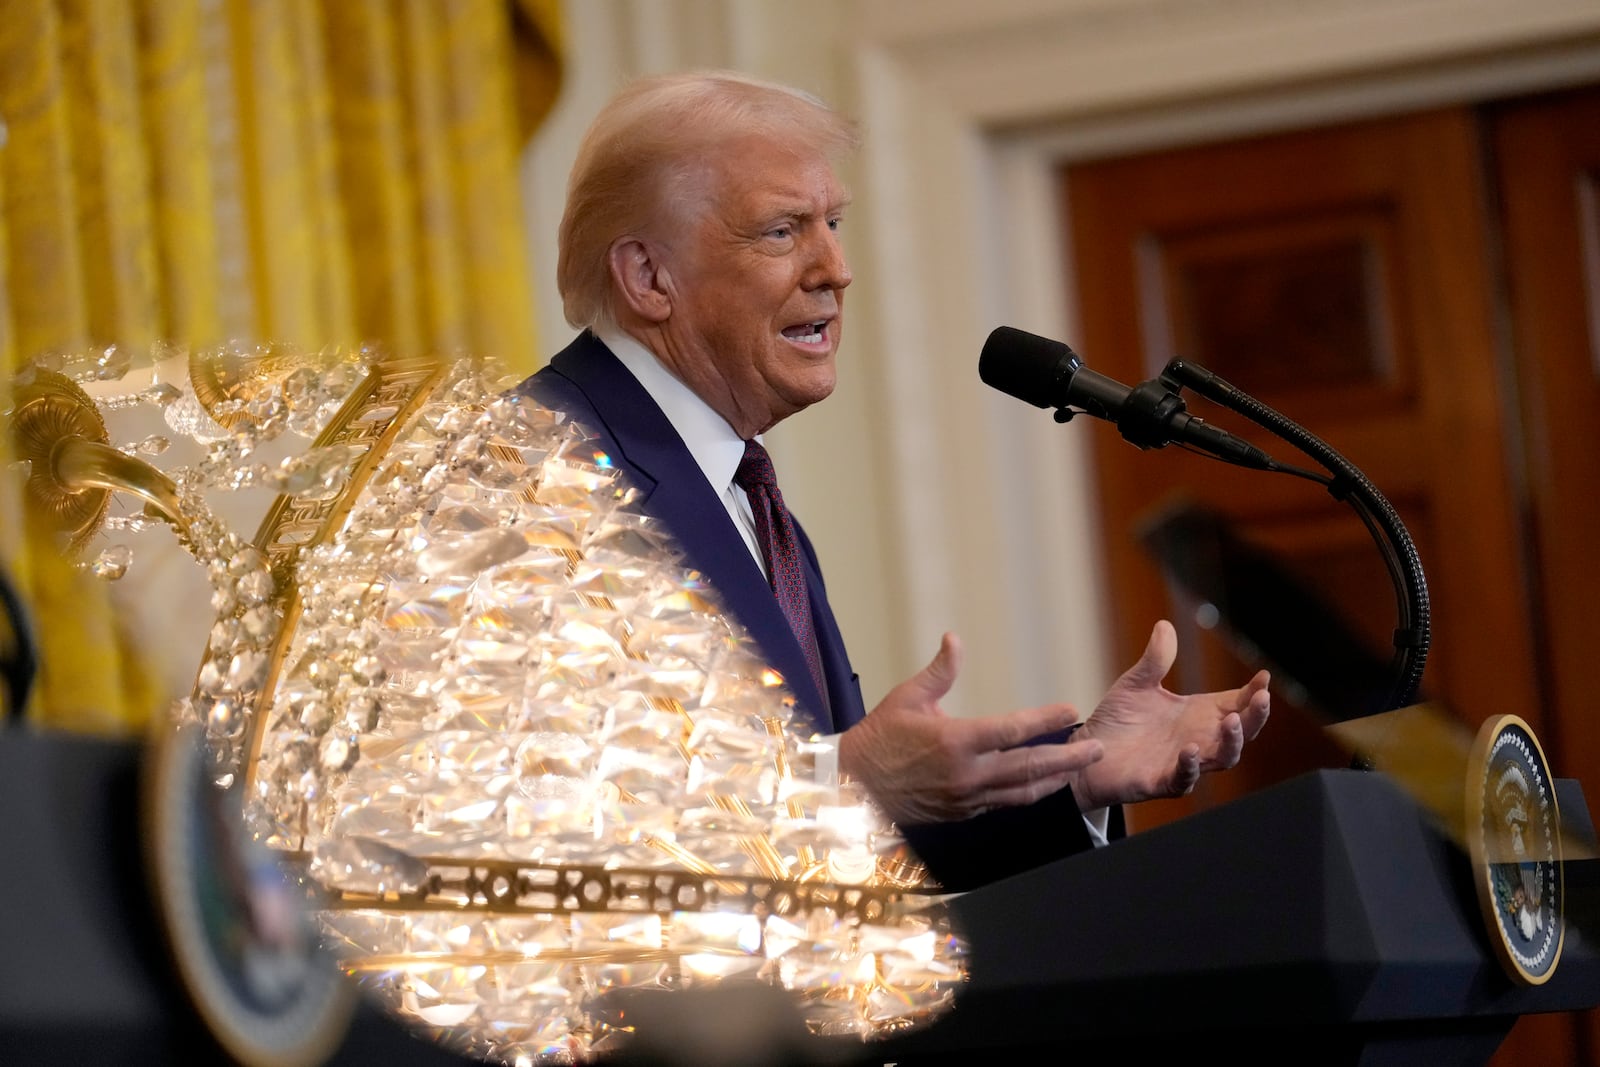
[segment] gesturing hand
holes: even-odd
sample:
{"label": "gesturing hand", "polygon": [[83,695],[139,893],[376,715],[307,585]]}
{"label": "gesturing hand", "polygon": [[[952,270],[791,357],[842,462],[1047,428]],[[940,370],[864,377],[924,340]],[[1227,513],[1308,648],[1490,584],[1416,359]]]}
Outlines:
{"label": "gesturing hand", "polygon": [[1184,795],[1193,789],[1202,772],[1230,768],[1238,762],[1244,743],[1257,735],[1269,716],[1268,671],[1260,671],[1241,688],[1197,695],[1178,695],[1161,686],[1177,655],[1177,636],[1169,621],[1157,621],[1142,658],[1113,684],[1077,736],[1098,740],[1104,748],[1104,759],[1069,779],[1081,810],[1159,797]]}
{"label": "gesturing hand", "polygon": [[960,668],[961,651],[958,639],[947,632],[934,659],[918,673],[892,690],[863,720],[840,735],[840,770],[863,782],[890,817],[902,826],[962,820],[997,807],[1032,803],[1066,786],[1073,775],[1101,758],[1100,743],[1075,739],[1069,743],[1018,747],[1034,737],[1072,725],[1079,716],[1069,704],[1057,704],[980,718],[951,718],[938,704],[954,683]]}

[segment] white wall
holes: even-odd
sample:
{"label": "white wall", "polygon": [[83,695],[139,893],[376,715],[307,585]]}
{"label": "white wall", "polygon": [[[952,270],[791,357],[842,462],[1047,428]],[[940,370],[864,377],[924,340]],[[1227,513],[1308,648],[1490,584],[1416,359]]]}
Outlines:
{"label": "white wall", "polygon": [[945,628],[962,633],[970,655],[954,706],[971,714],[1065,698],[1090,706],[1113,672],[1100,632],[1104,601],[1083,443],[1094,427],[1056,427],[1047,415],[983,389],[974,370],[984,336],[1002,322],[1070,338],[1074,319],[1061,247],[1054,169],[1060,162],[1600,79],[1600,2],[1586,0],[863,0],[571,0],[570,74],[561,102],[524,162],[540,321],[551,353],[568,338],[554,289],[555,235],[567,169],[587,120],[628,76],[671,69],[726,65],[806,87],[864,121],[867,144],[847,177],[857,196],[847,225],[854,275],[837,394],[770,435],[788,500],[820,547],[833,600],[870,702],[927,658]]}

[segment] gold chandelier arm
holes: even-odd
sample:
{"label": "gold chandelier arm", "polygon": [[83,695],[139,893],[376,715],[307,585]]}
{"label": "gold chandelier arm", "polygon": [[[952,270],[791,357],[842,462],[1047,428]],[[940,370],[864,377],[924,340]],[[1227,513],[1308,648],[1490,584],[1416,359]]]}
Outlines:
{"label": "gold chandelier arm", "polygon": [[128,493],[139,498],[173,525],[186,539],[190,533],[188,520],[183,514],[175,484],[165,475],[148,463],[126,454],[104,443],[75,436],[59,440],[50,451],[50,466],[55,479],[72,493],[95,488]]}

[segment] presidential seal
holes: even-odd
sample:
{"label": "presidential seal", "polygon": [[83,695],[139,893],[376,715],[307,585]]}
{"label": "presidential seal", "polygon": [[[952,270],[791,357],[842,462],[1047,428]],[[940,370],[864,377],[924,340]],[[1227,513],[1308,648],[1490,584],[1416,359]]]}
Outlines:
{"label": "presidential seal", "polygon": [[316,939],[304,917],[305,893],[285,879],[274,856],[245,834],[238,796],[213,785],[197,729],[159,726],[145,770],[143,806],[146,858],[156,904],[176,970],[194,1006],[218,1044],[242,1067],[307,1067],[324,1062],[343,1039],[356,1006],[354,988],[316,948]]}
{"label": "presidential seal", "polygon": [[1545,756],[1527,723],[1515,715],[1504,715],[1488,720],[1478,733],[1471,752],[1467,782],[1467,835],[1480,905],[1488,927],[1491,946],[1509,976],[1519,984],[1539,985],[1553,975],[1561,954],[1564,932],[1562,873],[1557,800]]}

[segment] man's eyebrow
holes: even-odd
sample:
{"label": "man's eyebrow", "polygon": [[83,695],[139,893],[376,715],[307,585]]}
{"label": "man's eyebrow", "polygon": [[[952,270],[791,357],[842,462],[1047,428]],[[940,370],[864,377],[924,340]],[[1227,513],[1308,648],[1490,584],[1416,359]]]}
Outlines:
{"label": "man's eyebrow", "polygon": [[852,203],[852,198],[847,195],[840,199],[832,202],[821,212],[816,211],[810,202],[801,203],[798,199],[792,202],[769,205],[770,210],[751,222],[752,230],[765,227],[775,222],[786,221],[801,224],[808,223],[818,218],[829,218],[842,212]]}
{"label": "man's eyebrow", "polygon": [[832,203],[822,212],[813,211],[810,207],[799,208],[781,213],[785,216],[799,221],[809,221],[819,216],[828,217],[842,213],[852,202],[847,198],[843,200]]}
{"label": "man's eyebrow", "polygon": [[[809,200],[796,199],[792,201],[775,203],[772,207],[770,218],[792,218],[798,220],[809,220],[819,213],[814,211]],[[850,206],[853,200],[852,195],[846,194],[837,200],[830,202],[821,214],[830,215],[841,211]]]}

